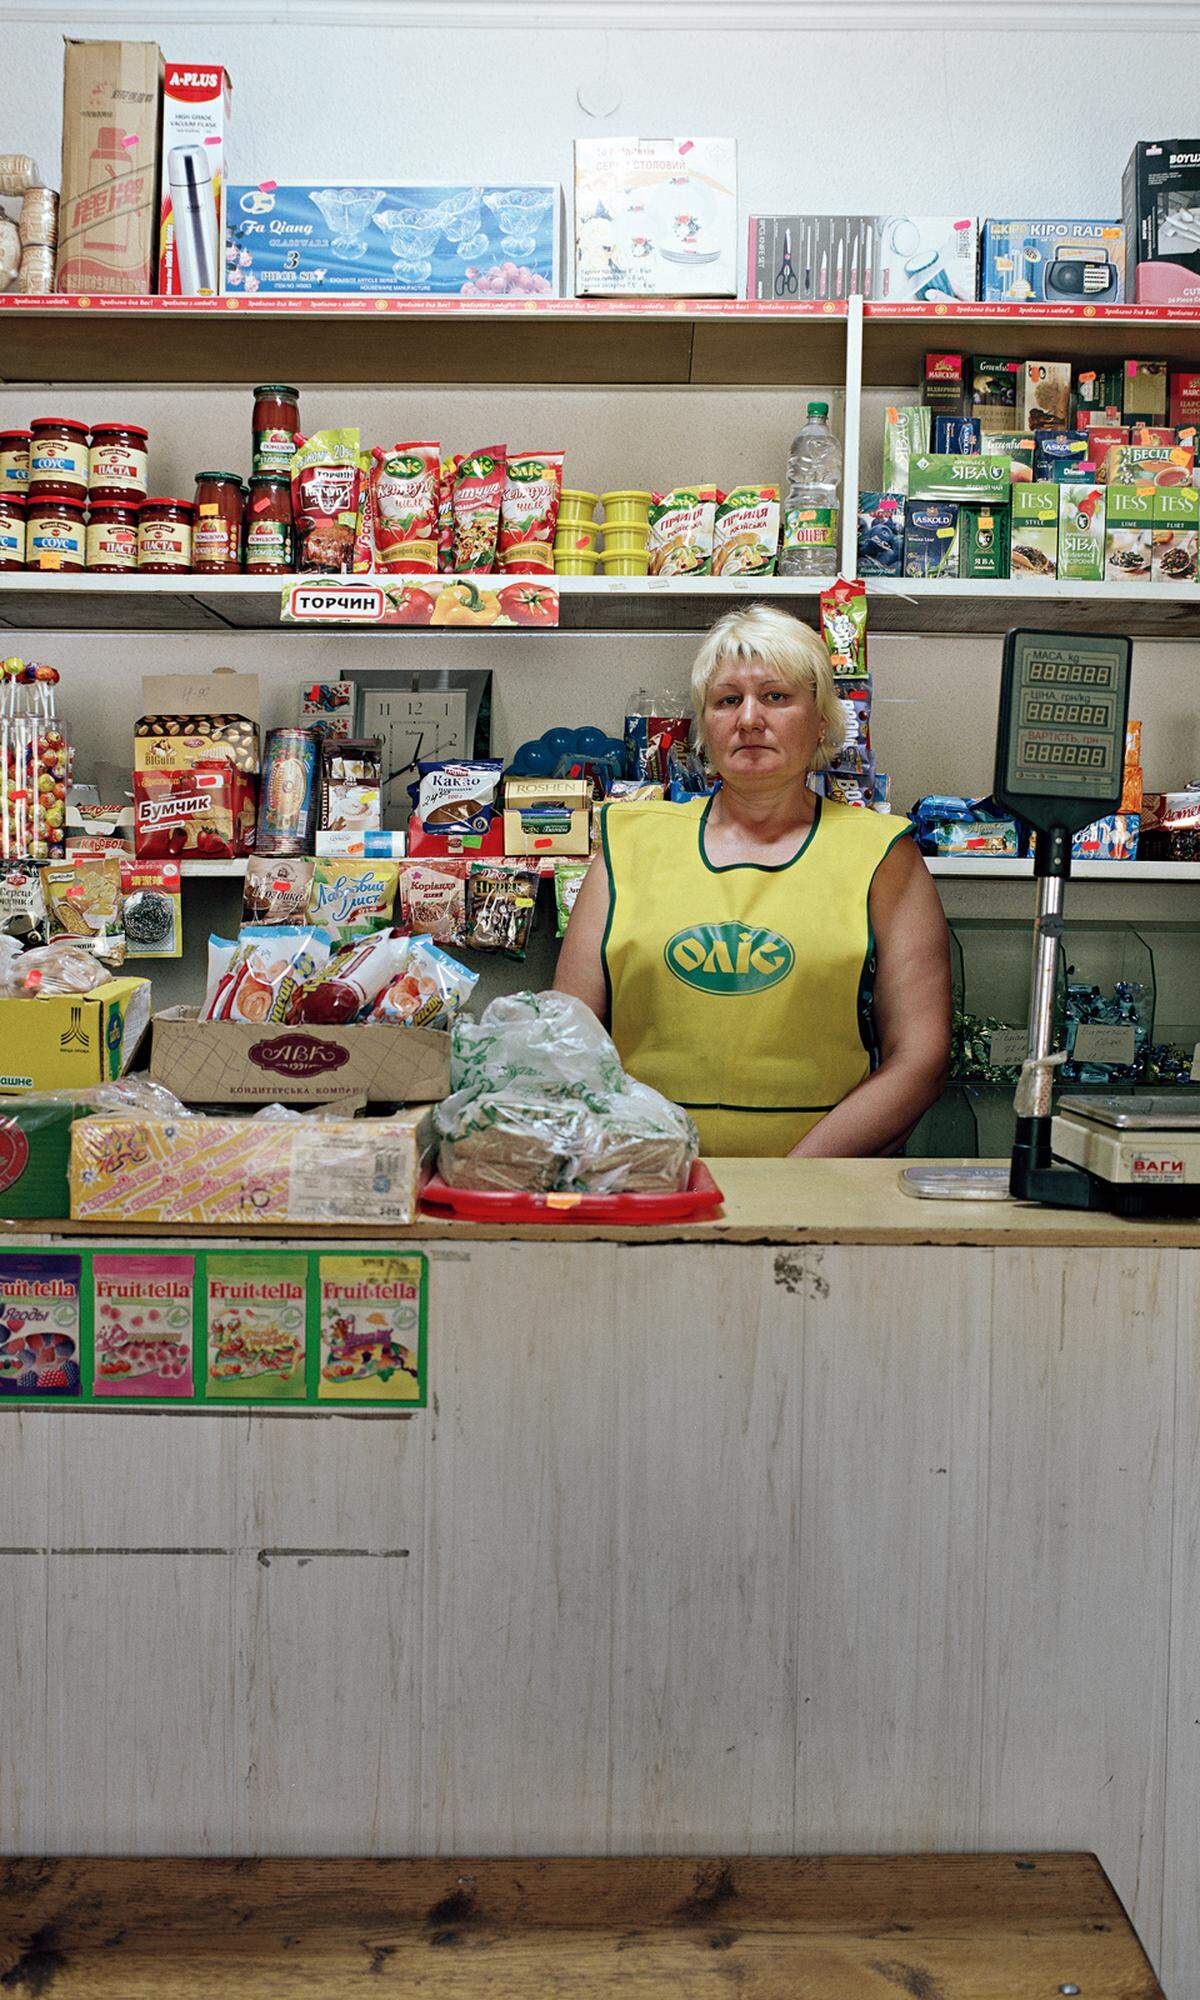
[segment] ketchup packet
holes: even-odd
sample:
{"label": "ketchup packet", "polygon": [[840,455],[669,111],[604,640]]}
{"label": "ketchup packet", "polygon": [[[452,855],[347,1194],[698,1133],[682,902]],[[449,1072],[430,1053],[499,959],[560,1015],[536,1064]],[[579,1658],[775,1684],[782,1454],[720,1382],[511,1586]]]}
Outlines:
{"label": "ketchup packet", "polygon": [[375,540],[377,568],[386,571],[436,572],[438,565],[439,529],[439,445],[431,442],[400,443],[387,450],[375,446],[370,480],[374,503]]}
{"label": "ketchup packet", "polygon": [[457,571],[490,572],[495,562],[501,510],[506,478],[506,447],[500,445],[482,448],[462,458],[453,474],[453,568]]}
{"label": "ketchup packet", "polygon": [[358,538],[361,484],[360,435],[357,427],[318,432],[299,441],[291,462],[291,473],[298,570],[347,573],[353,569]]}
{"label": "ketchup packet", "polygon": [[868,676],[867,653],[867,597],[863,581],[839,578],[835,584],[819,595],[821,630],[835,676],[864,682]]}
{"label": "ketchup packet", "polygon": [[554,570],[554,546],[562,481],[564,455],[561,451],[508,456],[499,535],[499,568],[508,571],[552,574]]}
{"label": "ketchup packet", "polygon": [[454,480],[461,462],[461,454],[453,454],[441,460],[438,489],[438,569],[442,571],[452,570],[454,563],[454,523],[453,492]]}
{"label": "ketchup packet", "polygon": [[315,927],[246,927],[235,941],[210,936],[206,995],[200,1018],[205,1021],[230,1020],[254,1023],[293,1021],[302,990],[329,959],[330,941],[328,934]]}
{"label": "ketchup packet", "polygon": [[402,971],[406,961],[409,940],[390,932],[377,932],[369,936],[352,940],[339,947],[300,994],[295,1018],[308,1024],[339,1025],[366,1017],[386,986]]}

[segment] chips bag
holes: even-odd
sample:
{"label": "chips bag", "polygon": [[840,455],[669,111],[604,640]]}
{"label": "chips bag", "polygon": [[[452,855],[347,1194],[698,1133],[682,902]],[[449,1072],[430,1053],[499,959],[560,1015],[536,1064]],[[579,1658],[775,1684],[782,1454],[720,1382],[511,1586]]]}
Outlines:
{"label": "chips bag", "polygon": [[840,577],[835,584],[820,594],[821,629],[835,677],[864,681],[868,678],[867,650],[867,599],[865,587],[861,580],[848,581]]}
{"label": "chips bag", "polygon": [[376,446],[372,454],[371,486],[373,494],[376,558],[378,568],[385,571],[435,572],[438,567],[439,520],[439,446],[431,442],[400,443],[387,450]]}
{"label": "chips bag", "polygon": [[554,545],[562,480],[564,455],[561,451],[508,456],[499,539],[499,569],[510,571],[553,574],[554,568]]}
{"label": "chips bag", "polygon": [[500,445],[481,449],[462,458],[453,474],[453,569],[470,572],[490,572],[495,564],[501,509],[506,479],[506,447]]}

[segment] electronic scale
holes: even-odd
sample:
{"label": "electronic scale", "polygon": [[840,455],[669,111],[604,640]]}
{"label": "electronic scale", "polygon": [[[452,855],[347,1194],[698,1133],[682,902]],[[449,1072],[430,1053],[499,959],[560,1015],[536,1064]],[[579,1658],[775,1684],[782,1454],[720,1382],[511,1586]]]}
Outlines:
{"label": "electronic scale", "polygon": [[1055,978],[1073,833],[1121,807],[1132,646],[1127,636],[1074,636],[1017,629],[1005,638],[993,794],[1006,809],[1038,833],[1034,869],[1038,889],[1027,1053],[1015,1094],[1016,1132],[1006,1190],[1001,1169],[906,1169],[900,1180],[906,1192],[940,1198],[1014,1197],[1056,1207],[1112,1210],[1127,1215],[1200,1214],[1200,1090],[1153,1095],[1066,1096],[1052,1109],[1053,1075],[1067,1052],[1052,1052]]}

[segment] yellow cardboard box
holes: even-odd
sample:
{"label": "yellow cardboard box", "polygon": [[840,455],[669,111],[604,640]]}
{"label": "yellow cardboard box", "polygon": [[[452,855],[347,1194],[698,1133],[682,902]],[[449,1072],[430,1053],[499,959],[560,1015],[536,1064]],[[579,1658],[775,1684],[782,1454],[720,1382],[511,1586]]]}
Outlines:
{"label": "yellow cardboard box", "polygon": [[593,789],[587,780],[563,778],[508,778],[504,788],[504,849],[506,856],[562,856],[587,857],[590,850],[590,813]]}
{"label": "yellow cardboard box", "polygon": [[150,1020],[151,986],[147,978],[121,977],[107,981],[84,995],[67,995],[33,999],[0,999],[0,1096],[15,1096],[37,1091],[80,1088],[119,1077],[127,1070]]}

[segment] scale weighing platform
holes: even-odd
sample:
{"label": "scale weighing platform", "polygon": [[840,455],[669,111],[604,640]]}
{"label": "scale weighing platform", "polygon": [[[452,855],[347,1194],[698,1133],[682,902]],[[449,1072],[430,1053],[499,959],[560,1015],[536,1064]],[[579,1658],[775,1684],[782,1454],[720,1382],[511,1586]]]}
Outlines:
{"label": "scale weighing platform", "polygon": [[1010,1197],[1063,1208],[1105,1209],[1129,1216],[1200,1214],[1200,1091],[1135,1095],[1067,1095],[1052,1107],[1053,1073],[1067,1053],[1052,1051],[1055,982],[1073,833],[1121,808],[1132,642],[1119,635],[1074,636],[1018,629],[1005,638],[993,794],[998,803],[1038,834],[1033,870],[1038,887],[1028,1048],[1015,1095],[1017,1126],[1010,1168],[909,1168],[900,1175],[904,1191],[926,1198],[991,1199]]}

